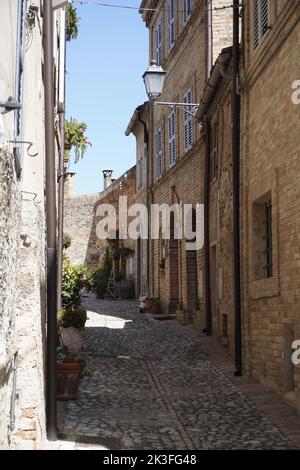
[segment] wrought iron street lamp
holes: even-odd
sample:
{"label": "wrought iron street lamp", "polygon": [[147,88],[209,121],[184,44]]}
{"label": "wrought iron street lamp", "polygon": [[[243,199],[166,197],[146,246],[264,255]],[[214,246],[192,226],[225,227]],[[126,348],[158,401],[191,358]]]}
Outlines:
{"label": "wrought iron street lamp", "polygon": [[196,117],[200,104],[198,103],[191,103],[171,102],[153,101],[160,97],[163,91],[166,73],[161,66],[157,65],[156,61],[152,60],[148,70],[144,73],[143,78],[147,94],[150,100],[150,101],[154,102],[154,105],[168,106],[174,108],[179,108],[183,109],[186,113]]}
{"label": "wrought iron street lamp", "polygon": [[150,100],[157,98],[162,94],[166,73],[161,66],[157,65],[156,61],[152,60],[148,70],[144,73],[143,78],[147,94]]}

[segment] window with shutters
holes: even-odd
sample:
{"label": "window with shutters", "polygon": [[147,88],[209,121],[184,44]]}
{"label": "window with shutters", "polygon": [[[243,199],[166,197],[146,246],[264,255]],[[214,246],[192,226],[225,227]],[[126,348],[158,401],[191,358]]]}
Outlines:
{"label": "window with shutters", "polygon": [[138,190],[142,187],[143,183],[143,158],[141,155],[138,160],[137,171],[137,188]]}
{"label": "window with shutters", "polygon": [[[23,83],[24,67],[25,45],[25,27],[27,4],[27,0],[18,0],[18,9],[17,28],[16,51],[16,64],[15,87],[15,96],[16,100],[22,104],[23,98]],[[22,109],[16,109],[14,117],[14,141],[22,140]],[[19,147],[15,147],[13,151],[15,156],[17,168],[17,172],[20,177],[21,165],[21,156]]]}
{"label": "window with shutters", "polygon": [[[186,153],[192,148],[193,144],[193,121],[191,113],[190,115],[191,109],[190,107],[186,107],[186,109],[184,112],[184,152]],[[184,103],[188,103],[191,104],[192,102],[192,91],[190,88],[184,96]]]}
{"label": "window with shutters", "polygon": [[253,0],[253,43],[254,51],[258,47],[270,28],[270,9],[269,0]]}
{"label": "window with shutters", "polygon": [[169,151],[169,166],[170,168],[175,165],[177,157],[176,140],[176,119],[175,112],[174,110],[169,114],[168,119],[168,131]]}
{"label": "window with shutters", "polygon": [[183,9],[184,17],[184,25],[187,22],[191,15],[192,7],[192,0],[183,0],[184,6],[184,11]]}
{"label": "window with shutters", "polygon": [[162,44],[163,38],[162,33],[163,35],[162,26],[162,19],[161,19],[158,24],[155,31],[155,41],[156,55],[156,59],[157,65],[161,65],[163,60],[162,53]]}
{"label": "window with shutters", "polygon": [[212,125],[211,130],[211,135],[210,156],[210,181],[214,181],[217,177],[218,167],[218,123],[216,122]]}
{"label": "window with shutters", "polygon": [[158,180],[162,177],[163,173],[163,143],[162,128],[159,128],[156,133],[156,156],[157,176],[157,180]]}
{"label": "window with shutters", "polygon": [[175,42],[175,0],[168,0],[168,36],[169,50],[171,50]]}

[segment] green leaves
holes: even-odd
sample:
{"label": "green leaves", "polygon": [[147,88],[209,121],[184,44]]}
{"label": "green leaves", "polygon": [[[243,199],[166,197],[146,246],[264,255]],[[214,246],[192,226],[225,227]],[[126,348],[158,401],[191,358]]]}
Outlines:
{"label": "green leaves", "polygon": [[78,35],[79,18],[77,14],[77,11],[70,2],[67,7],[66,24],[66,35],[67,41],[71,41],[73,39],[77,39]]}
{"label": "green leaves", "polygon": [[62,282],[62,306],[70,308],[71,307],[76,307],[80,305],[81,295],[81,291],[84,286],[84,279],[86,272],[86,267],[82,265],[78,266],[73,266],[65,262],[63,269]]}
{"label": "green leaves", "polygon": [[[70,120],[66,120],[65,125],[65,142],[66,146],[71,148],[74,152],[75,156],[75,163],[79,162],[79,159],[83,157],[86,152],[88,147],[92,145],[89,141],[86,135],[87,125],[83,122],[79,122],[75,119],[71,118]],[[66,150],[66,157],[69,158],[70,154],[70,150]]]}

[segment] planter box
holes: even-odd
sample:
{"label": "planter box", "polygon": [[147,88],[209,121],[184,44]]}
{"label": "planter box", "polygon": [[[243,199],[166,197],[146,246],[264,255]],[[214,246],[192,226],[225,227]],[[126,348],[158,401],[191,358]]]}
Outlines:
{"label": "planter box", "polygon": [[147,308],[150,312],[150,313],[155,314],[159,314],[161,313],[160,308],[157,304],[148,299],[144,301],[146,302],[145,303]]}
{"label": "planter box", "polygon": [[57,399],[62,401],[71,400],[77,400],[77,393],[82,372],[82,365],[78,362],[67,362],[57,363]]}

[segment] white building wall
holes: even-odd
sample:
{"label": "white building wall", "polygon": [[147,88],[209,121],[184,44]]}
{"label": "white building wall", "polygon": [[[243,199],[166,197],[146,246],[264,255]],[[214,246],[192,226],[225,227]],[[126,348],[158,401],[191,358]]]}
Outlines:
{"label": "white building wall", "polygon": [[[22,118],[22,140],[33,144],[24,143],[18,144],[21,154],[21,178],[17,180],[12,152],[12,144],[8,143],[7,151],[1,150],[0,167],[0,448],[27,449],[41,448],[46,437],[45,394],[45,332],[46,310],[46,219],[44,193],[45,184],[44,86],[42,76],[43,54],[42,42],[43,36],[43,21],[39,9],[37,15],[31,23],[26,25],[26,43],[24,63],[23,101]],[[15,96],[15,81],[17,5],[19,0],[1,0],[0,5],[1,28],[0,33],[0,101],[6,101],[9,96]],[[56,69],[59,69],[58,35],[60,31],[61,10],[56,10],[54,22],[54,54]],[[2,122],[6,139],[14,140],[14,121],[13,112],[4,116]],[[12,359],[17,350],[16,397],[14,411],[10,413],[11,399],[13,395],[12,378]],[[15,429],[8,433],[9,416],[15,416]],[[31,0],[28,4],[40,5],[40,0]]]}

